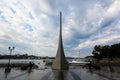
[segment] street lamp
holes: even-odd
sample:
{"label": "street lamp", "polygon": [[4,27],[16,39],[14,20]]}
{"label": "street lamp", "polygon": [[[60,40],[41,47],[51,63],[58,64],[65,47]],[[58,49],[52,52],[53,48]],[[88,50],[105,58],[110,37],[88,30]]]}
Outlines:
{"label": "street lamp", "polygon": [[5,72],[10,72],[11,71],[10,64],[10,60],[12,52],[15,48],[14,46],[12,47],[8,47],[9,51],[10,49],[9,61],[7,67],[6,69],[5,67]]}

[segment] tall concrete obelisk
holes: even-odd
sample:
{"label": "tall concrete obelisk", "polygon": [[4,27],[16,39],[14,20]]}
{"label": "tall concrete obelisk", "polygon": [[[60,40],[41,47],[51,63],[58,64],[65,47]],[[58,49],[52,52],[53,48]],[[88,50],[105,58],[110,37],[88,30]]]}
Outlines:
{"label": "tall concrete obelisk", "polygon": [[56,57],[52,65],[52,69],[55,70],[68,70],[69,66],[64,54],[64,52],[62,40],[62,13],[60,11],[60,27],[59,40],[58,48]]}

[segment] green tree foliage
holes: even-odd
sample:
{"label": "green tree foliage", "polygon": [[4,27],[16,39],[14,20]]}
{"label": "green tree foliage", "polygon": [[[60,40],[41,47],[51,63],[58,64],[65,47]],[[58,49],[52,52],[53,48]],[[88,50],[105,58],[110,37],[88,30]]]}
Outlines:
{"label": "green tree foliage", "polygon": [[101,54],[100,56],[101,50],[101,46],[100,45],[96,45],[94,48],[93,52],[91,53],[95,56],[93,57],[96,58],[101,59]]}
{"label": "green tree foliage", "polygon": [[111,44],[110,52],[111,56],[116,58],[120,58],[120,43],[112,45]]}
{"label": "green tree foliage", "polygon": [[120,43],[116,44],[114,44],[110,46],[108,45],[103,46],[99,45],[96,45],[94,48],[92,53],[94,57],[95,58],[99,59],[99,60],[103,58],[111,58],[109,59],[116,58],[120,58]]}

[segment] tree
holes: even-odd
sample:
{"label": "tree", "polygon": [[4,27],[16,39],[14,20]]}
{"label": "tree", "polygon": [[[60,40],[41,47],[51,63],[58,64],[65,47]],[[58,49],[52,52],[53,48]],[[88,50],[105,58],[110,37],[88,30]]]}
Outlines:
{"label": "tree", "polygon": [[116,44],[114,44],[110,46],[108,45],[103,46],[97,45],[95,46],[92,53],[94,57],[95,58],[99,59],[99,60],[103,58],[108,58],[112,60],[112,58],[120,58],[120,43]]}
{"label": "tree", "polygon": [[94,48],[94,49],[92,53],[95,59],[96,57],[99,61],[101,58],[101,53],[100,55],[101,51],[101,46],[100,45],[96,45]]}

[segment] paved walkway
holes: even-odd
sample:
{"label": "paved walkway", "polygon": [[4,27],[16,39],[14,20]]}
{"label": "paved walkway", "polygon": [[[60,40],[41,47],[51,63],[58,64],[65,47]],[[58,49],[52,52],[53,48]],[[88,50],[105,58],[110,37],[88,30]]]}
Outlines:
{"label": "paved walkway", "polygon": [[91,70],[84,68],[79,67],[77,68],[70,68],[69,71],[52,71],[51,68],[40,70],[42,69],[35,69],[30,72],[28,71],[22,71],[18,69],[15,68],[11,70],[11,72],[7,74],[4,73],[4,68],[0,68],[0,80],[120,80],[120,74],[119,72],[115,73],[117,72],[111,73],[109,72],[104,70],[104,69],[100,71],[92,70]]}

